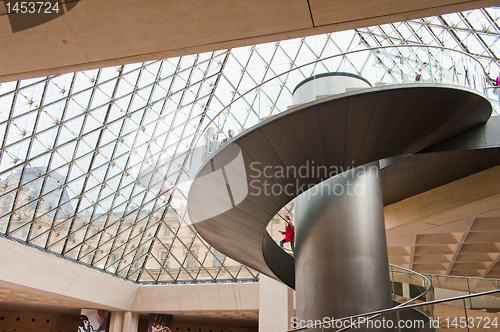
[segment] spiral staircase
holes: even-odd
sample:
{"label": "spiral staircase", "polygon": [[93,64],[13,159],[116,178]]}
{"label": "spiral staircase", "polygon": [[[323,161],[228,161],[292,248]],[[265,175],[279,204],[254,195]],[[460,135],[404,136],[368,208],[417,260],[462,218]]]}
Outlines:
{"label": "spiral staircase", "polygon": [[[229,144],[219,149],[201,168],[190,189],[188,207],[191,222],[203,238],[219,251],[251,267],[268,276],[295,288],[295,259],[279,247],[266,230],[270,220],[288,203],[304,191],[300,188],[322,183],[326,178],[315,176],[292,183],[265,173],[262,169],[257,172],[251,165],[294,166],[297,170],[311,160],[318,165],[346,169],[378,161],[383,168],[407,156],[431,150],[444,153],[455,150],[472,148],[467,140],[471,131],[484,132],[500,130],[500,121],[490,121],[491,105],[487,99],[471,89],[443,84],[406,84],[355,89],[336,95],[322,96],[314,101],[297,105],[285,112],[264,121],[240,134]],[[478,318],[463,329],[470,331],[481,331],[475,325],[481,316],[496,320],[495,303],[499,285],[482,292],[459,293],[463,290],[446,287],[433,287],[432,278],[401,267],[391,266],[393,298],[394,307],[346,317],[345,320],[363,317],[379,321],[384,314],[394,321],[426,317],[428,322],[438,319],[439,326],[428,326],[424,328],[397,328],[390,331],[444,330],[448,328],[462,328],[461,323],[453,319],[463,317]],[[264,189],[252,187],[249,179],[270,180],[275,184],[293,187],[290,192],[277,194],[272,192],[265,195],[252,193],[251,189]],[[484,149],[485,153],[497,157],[500,140],[495,139],[473,144],[472,149]],[[436,298],[434,294],[442,294],[442,288],[455,293],[446,298]],[[474,306],[480,296],[488,306]],[[321,325],[314,327],[314,331],[327,330]],[[445,276],[433,276],[437,278],[452,278]],[[336,331],[349,330],[345,327]],[[421,279],[417,283],[415,276]]]}

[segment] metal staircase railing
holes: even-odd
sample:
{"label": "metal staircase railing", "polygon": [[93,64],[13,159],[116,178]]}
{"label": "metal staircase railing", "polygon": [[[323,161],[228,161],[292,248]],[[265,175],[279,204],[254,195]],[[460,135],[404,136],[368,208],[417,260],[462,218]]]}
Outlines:
{"label": "metal staircase railing", "polygon": [[[286,332],[298,331],[319,330],[323,331],[332,329],[337,332],[347,331],[359,326],[360,322],[364,323],[390,313],[396,313],[394,318],[396,322],[392,324],[396,331],[401,331],[399,312],[410,309],[415,310],[427,307],[425,310],[418,310],[430,320],[439,323],[433,325],[429,324],[429,330],[439,328],[441,323],[445,324],[445,327],[461,328],[474,331],[480,324],[483,320],[483,325],[487,322],[493,327],[498,327],[498,321],[489,319],[488,321],[479,319],[483,317],[473,317],[467,314],[467,301],[470,305],[468,310],[473,309],[471,300],[489,296],[499,296],[498,300],[500,305],[500,280],[496,279],[466,277],[456,276],[427,275],[391,264],[390,265],[391,282],[393,291],[393,300],[397,300],[397,294],[404,298],[404,290],[402,295],[396,293],[395,288],[395,283],[407,281],[409,285],[417,286],[425,288],[416,296],[394,307],[356,315],[340,318],[333,321],[309,324],[305,327],[290,330]],[[446,319],[442,321],[435,315],[434,306],[438,304],[455,302],[456,301],[463,303],[464,313],[464,319],[455,320]],[[448,278],[462,281],[467,284],[467,289],[462,290],[463,286],[458,283],[460,286],[456,289],[452,288],[451,291],[467,291],[468,293],[463,295],[439,299],[435,299],[433,280],[438,281],[437,284],[442,287],[445,283],[443,280]],[[476,281],[476,287],[481,282],[488,283],[496,289],[474,293],[474,289],[471,285],[471,280]],[[420,278],[421,286],[416,282],[410,284],[411,278],[416,276]],[[417,303],[413,303],[422,299],[427,295],[433,299]]]}

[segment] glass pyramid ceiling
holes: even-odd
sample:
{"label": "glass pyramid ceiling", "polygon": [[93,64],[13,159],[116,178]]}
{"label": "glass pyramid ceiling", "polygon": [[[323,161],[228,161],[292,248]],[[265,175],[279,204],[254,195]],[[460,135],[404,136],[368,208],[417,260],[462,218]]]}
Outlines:
{"label": "glass pyramid ceiling", "polygon": [[414,80],[417,74],[430,81],[443,81],[470,86],[486,93],[498,112],[498,100],[491,89],[485,89],[484,71],[494,79],[500,71],[500,6],[328,34],[168,59],[5,83],[0,83],[0,135],[2,142],[0,160],[0,236],[29,245],[125,279],[140,283],[256,281],[258,273],[226,257],[205,243],[190,224],[186,209],[187,186],[183,182],[191,152],[207,129],[214,128],[217,141],[224,139],[229,128],[241,132],[268,117],[286,110],[291,103],[291,93],[298,82],[312,75],[330,71],[341,71],[359,74],[371,82],[398,83]]}

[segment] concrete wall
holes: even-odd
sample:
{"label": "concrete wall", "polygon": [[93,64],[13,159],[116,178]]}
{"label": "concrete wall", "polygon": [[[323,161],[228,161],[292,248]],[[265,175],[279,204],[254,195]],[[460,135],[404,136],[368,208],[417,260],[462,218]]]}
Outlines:
{"label": "concrete wall", "polygon": [[259,306],[259,286],[256,282],[246,284],[216,284],[194,285],[170,285],[148,286],[141,286],[131,309],[136,312],[146,312],[165,311],[170,313],[192,311],[199,311],[208,310],[212,311],[249,310],[258,310]]}
{"label": "concrete wall", "polygon": [[[0,82],[78,71],[152,60],[268,42],[356,28],[496,5],[498,0],[436,0],[404,1],[382,0],[358,0],[354,6],[351,0],[330,1],[326,0],[278,0],[228,1],[206,0],[173,1],[155,0],[143,1],[131,0],[82,0],[69,12],[51,21],[24,31],[13,33],[6,8],[0,1],[0,39],[2,43],[0,50]],[[32,16],[13,15],[20,19],[31,20]]]}
{"label": "concrete wall", "polygon": [[114,311],[153,312],[166,312],[170,313],[196,311],[257,311],[259,307],[259,287],[258,283],[230,284],[165,285],[151,286],[140,286],[40,251],[5,239],[0,239],[0,287],[11,289],[42,297],[56,300],[64,304],[70,303],[73,307],[103,309]]}
{"label": "concrete wall", "polygon": [[139,286],[134,284],[60,258],[4,239],[0,239],[0,267],[0,281],[8,283],[30,292],[63,300],[77,302],[83,307],[98,308],[112,310],[126,310],[132,307]]}

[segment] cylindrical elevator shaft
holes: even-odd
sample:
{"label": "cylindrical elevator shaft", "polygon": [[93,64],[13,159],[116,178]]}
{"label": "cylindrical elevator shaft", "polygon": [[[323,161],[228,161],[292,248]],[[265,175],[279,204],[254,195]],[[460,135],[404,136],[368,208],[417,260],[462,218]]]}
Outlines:
{"label": "cylindrical elevator shaft", "polygon": [[314,187],[295,199],[296,247],[296,277],[297,319],[302,320],[323,320],[327,318],[339,318],[390,307],[392,303],[388,265],[388,260],[379,166],[378,162],[355,168],[329,179]]}

